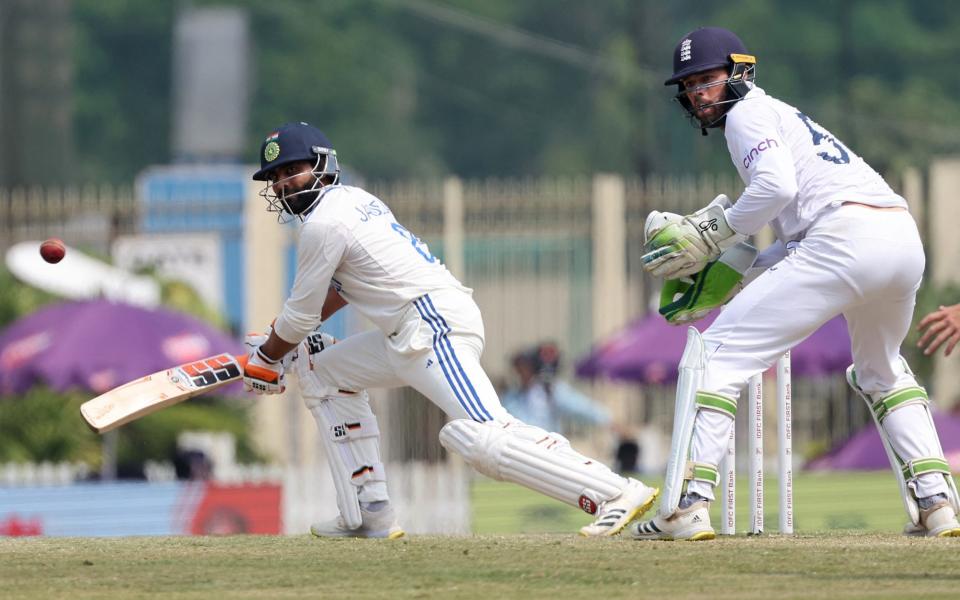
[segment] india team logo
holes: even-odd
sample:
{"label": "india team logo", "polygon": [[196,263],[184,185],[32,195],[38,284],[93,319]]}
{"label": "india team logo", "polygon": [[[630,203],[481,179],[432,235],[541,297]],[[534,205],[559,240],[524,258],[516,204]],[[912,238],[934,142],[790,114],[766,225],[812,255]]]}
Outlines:
{"label": "india team logo", "polygon": [[279,144],[275,141],[271,141],[265,146],[264,151],[264,156],[265,160],[269,162],[275,160],[279,156],[280,152],[280,148]]}

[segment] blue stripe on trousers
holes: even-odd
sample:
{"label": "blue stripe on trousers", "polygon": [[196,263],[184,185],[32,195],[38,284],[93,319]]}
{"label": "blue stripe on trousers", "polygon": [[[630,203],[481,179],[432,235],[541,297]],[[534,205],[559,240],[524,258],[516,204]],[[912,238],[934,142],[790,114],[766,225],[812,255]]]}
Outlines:
{"label": "blue stripe on trousers", "polygon": [[433,339],[433,347],[439,363],[449,385],[460,405],[471,419],[477,421],[483,421],[483,418],[477,418],[477,412],[464,398],[465,390],[461,391],[463,386],[458,382],[454,382],[455,373],[451,373],[452,367],[449,370],[447,366],[448,359],[445,360],[446,352],[439,340],[445,334],[427,313],[425,305],[421,304],[420,298],[414,300],[414,304],[421,316],[430,326],[434,332]]}
{"label": "blue stripe on trousers", "polygon": [[[469,388],[470,394],[475,402],[475,406],[486,416],[486,420],[494,420],[484,406],[475,389],[464,370],[447,336],[444,334],[441,338],[441,343],[445,343],[463,380]],[[433,314],[439,321],[448,333],[451,329],[434,305],[428,294],[423,297]]]}

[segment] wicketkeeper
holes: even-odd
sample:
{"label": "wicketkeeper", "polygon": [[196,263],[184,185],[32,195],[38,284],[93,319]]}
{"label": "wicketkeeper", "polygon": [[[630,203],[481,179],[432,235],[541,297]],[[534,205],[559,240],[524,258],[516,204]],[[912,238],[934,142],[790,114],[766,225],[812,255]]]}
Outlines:
{"label": "wicketkeeper", "polygon": [[677,85],[676,99],[704,135],[713,128],[723,132],[731,158],[746,187],[734,204],[722,195],[692,215],[653,213],[648,219],[644,269],[668,281],[663,312],[672,321],[694,320],[735,293],[753,260],[752,249],[742,242],[769,222],[778,240],[758,257],[754,266],[768,268],[734,297],[702,337],[691,328],[680,370],[673,444],[660,509],[655,518],[628,528],[639,539],[705,540],[715,537],[708,512],[737,408],[737,398],[751,376],[765,371],[782,355],[839,313],[845,316],[851,336],[854,364],[847,370],[848,381],[870,406],[898,481],[909,519],[905,534],[922,536],[960,536],[958,495],[930,415],[927,395],[898,351],[909,328],[925,261],[921,239],[906,204],[862,158],[807,115],[767,94],[755,84],[756,61],[736,35],[722,28],[704,27],[686,34],[675,48],[670,85]]}

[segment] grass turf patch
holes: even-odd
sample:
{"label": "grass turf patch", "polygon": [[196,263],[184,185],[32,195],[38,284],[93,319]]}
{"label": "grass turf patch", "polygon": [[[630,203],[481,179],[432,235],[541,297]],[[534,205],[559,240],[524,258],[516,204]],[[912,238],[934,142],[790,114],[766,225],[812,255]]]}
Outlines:
{"label": "grass turf patch", "polygon": [[728,538],[706,543],[637,542],[625,539],[589,539],[557,534],[455,537],[422,536],[403,540],[319,540],[304,536],[273,537],[261,536],[126,538],[56,538],[0,539],[0,578],[5,598],[93,597],[154,598],[277,598],[300,597],[361,598],[672,598],[954,598],[960,579],[955,540],[910,539],[894,534],[834,534],[816,533],[789,538],[777,536]]}
{"label": "grass turf patch", "polygon": [[[907,518],[893,474],[889,471],[872,472],[814,473],[796,473],[794,483],[794,528],[797,533],[817,531],[870,531],[896,533],[901,532]],[[590,520],[589,515],[518,486],[477,477],[472,485],[473,532],[478,533],[552,533],[575,532]],[[778,481],[771,477],[766,479],[764,508],[765,532],[776,532],[778,524]],[[737,483],[737,532],[745,532],[749,525],[749,480],[742,476]],[[711,508],[712,523],[719,532],[720,504],[716,501]],[[660,479],[641,477],[647,485],[661,486]]]}
{"label": "grass turf patch", "polygon": [[[797,474],[795,482],[796,537],[776,536],[777,481],[768,479],[765,516],[769,533],[759,537],[740,536],[699,543],[637,542],[626,539],[584,539],[573,534],[590,516],[517,486],[478,478],[472,486],[474,537],[415,536],[404,540],[319,540],[304,536],[159,537],[151,538],[0,538],[0,595],[4,598],[205,598],[497,598],[705,598],[953,598],[960,583],[960,564],[955,558],[960,539],[909,539],[898,534],[906,518],[892,473]],[[738,481],[738,532],[747,529],[747,480]]]}

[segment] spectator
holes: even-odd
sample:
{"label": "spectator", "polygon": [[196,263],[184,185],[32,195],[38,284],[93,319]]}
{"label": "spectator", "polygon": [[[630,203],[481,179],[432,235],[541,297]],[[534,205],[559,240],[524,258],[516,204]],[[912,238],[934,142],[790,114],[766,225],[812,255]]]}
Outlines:
{"label": "spectator", "polygon": [[543,343],[531,349],[515,354],[512,359],[512,366],[518,380],[517,385],[507,390],[501,399],[505,409],[521,421],[538,426],[546,430],[566,434],[562,426],[563,421],[571,421],[588,425],[605,427],[610,425],[610,415],[606,409],[562,380],[557,379],[560,356],[558,348],[552,343]]}
{"label": "spectator", "polygon": [[212,473],[212,463],[207,455],[200,450],[178,450],[175,455],[173,461],[176,476],[178,480],[203,481],[211,479]]}

